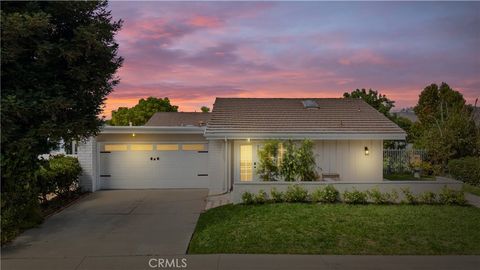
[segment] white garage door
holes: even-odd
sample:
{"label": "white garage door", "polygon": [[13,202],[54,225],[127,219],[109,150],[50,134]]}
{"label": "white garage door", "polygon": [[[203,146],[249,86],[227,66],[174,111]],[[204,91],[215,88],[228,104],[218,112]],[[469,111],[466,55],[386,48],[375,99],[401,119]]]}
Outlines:
{"label": "white garage door", "polygon": [[208,157],[207,144],[199,143],[101,143],[99,152],[100,166],[99,170],[102,189],[137,189],[160,188],[204,188],[208,187]]}

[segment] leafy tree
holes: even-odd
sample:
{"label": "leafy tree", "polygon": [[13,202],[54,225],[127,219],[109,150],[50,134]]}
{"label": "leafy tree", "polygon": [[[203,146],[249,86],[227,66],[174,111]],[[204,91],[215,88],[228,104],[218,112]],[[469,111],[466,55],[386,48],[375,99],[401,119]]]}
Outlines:
{"label": "leafy tree", "polygon": [[478,134],[472,114],[473,110],[471,106],[467,105],[465,100],[462,94],[454,90],[447,83],[442,83],[440,87],[434,83],[426,87],[420,95],[418,103],[414,108],[419,120],[413,127],[416,134],[415,144],[427,150],[433,164],[436,165],[440,173],[446,168],[449,159],[455,158],[459,158],[471,155],[478,155],[478,145],[477,147]]}
{"label": "leafy tree", "polygon": [[174,112],[178,111],[178,106],[172,105],[171,106],[170,101],[167,97],[162,99],[162,98],[149,97],[146,99],[140,99],[137,105],[131,108],[121,107],[116,110],[112,110],[112,118],[109,123],[114,126],[127,126],[131,123],[135,126],[143,125],[157,112]]}
{"label": "leafy tree", "polygon": [[363,100],[388,118],[399,126],[406,131],[407,135],[406,143],[402,141],[384,141],[384,148],[401,148],[405,147],[407,143],[411,142],[412,136],[410,135],[412,122],[409,119],[402,117],[390,113],[390,110],[394,107],[395,101],[391,100],[385,95],[371,89],[368,90],[364,89],[356,89],[350,93],[346,92],[343,95],[344,98],[359,98]]}
{"label": "leafy tree", "polygon": [[363,100],[377,110],[386,116],[390,118],[390,111],[394,106],[395,101],[393,101],[387,98],[386,95],[383,95],[377,91],[369,89],[367,93],[366,89],[356,89],[350,93],[346,92],[343,95],[344,98],[359,98]]}
{"label": "leafy tree", "polygon": [[117,55],[118,46],[113,37],[121,26],[122,21],[113,21],[106,1],[84,1],[80,2],[1,2],[1,124],[2,128],[1,145],[1,163],[2,179],[1,183],[2,235],[2,242],[11,237],[24,225],[39,221],[35,170],[38,168],[38,155],[49,152],[62,138],[66,141],[79,140],[97,133],[103,120],[97,117],[101,112],[104,101],[118,81],[114,74],[121,65],[123,59]]}
{"label": "leafy tree", "polygon": [[298,157],[297,152],[297,148],[295,144],[296,143],[291,140],[287,140],[287,141],[283,143],[285,151],[284,152],[281,164],[280,165],[280,173],[284,178],[285,181],[295,181],[298,173],[298,167],[300,166]]}
{"label": "leafy tree", "polygon": [[313,142],[310,140],[304,140],[298,148],[297,151],[297,156],[298,162],[297,173],[299,177],[300,181],[312,181],[316,180],[318,176],[316,170],[316,164],[315,157],[313,151]]}
{"label": "leafy tree", "polygon": [[258,151],[259,161],[257,172],[262,180],[267,181],[276,181],[279,173],[279,169],[278,169],[276,160],[279,152],[279,141],[275,140],[269,140],[265,142],[263,147]]}
{"label": "leafy tree", "polygon": [[210,112],[210,108],[205,106],[203,106],[202,105],[201,110],[203,113],[207,113]]}

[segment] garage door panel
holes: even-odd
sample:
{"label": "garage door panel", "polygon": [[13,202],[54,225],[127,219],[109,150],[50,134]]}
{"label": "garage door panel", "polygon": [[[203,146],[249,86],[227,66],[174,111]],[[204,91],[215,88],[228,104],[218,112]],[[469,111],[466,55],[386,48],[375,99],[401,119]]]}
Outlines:
{"label": "garage door panel", "polygon": [[[156,188],[204,188],[208,186],[208,154],[203,151],[182,150],[182,147],[165,147],[165,144],[157,143],[162,146],[157,148],[154,144],[137,145],[128,144],[126,152],[123,146],[113,145],[109,144],[111,149],[119,151],[100,152],[100,179],[102,188],[107,189],[133,189]],[[105,145],[101,145],[99,149],[105,149]]]}

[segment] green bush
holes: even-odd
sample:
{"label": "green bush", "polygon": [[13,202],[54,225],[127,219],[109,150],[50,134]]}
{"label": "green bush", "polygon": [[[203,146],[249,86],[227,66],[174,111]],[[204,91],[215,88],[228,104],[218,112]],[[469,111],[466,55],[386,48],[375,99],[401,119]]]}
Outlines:
{"label": "green bush", "polygon": [[311,195],[311,198],[313,202],[332,203],[336,203],[334,202],[338,201],[339,193],[335,188],[335,187],[331,185],[328,185],[324,188],[320,187],[314,191]]}
{"label": "green bush", "polygon": [[429,191],[423,193],[419,196],[419,200],[421,203],[428,204],[434,204],[438,203],[437,198],[437,194],[433,192]]}
{"label": "green bush", "polygon": [[46,199],[46,195],[50,193],[54,193],[58,196],[63,196],[68,197],[75,191],[78,189],[78,180],[82,170],[77,158],[61,155],[51,157],[44,165],[40,167],[40,168],[37,174],[37,185],[40,194],[43,199]]}
{"label": "green bush", "polygon": [[285,150],[280,167],[280,173],[284,180],[287,181],[295,181],[297,175],[298,169],[300,165],[298,161],[297,154],[297,150],[294,142],[290,140],[289,140],[284,143]]}
{"label": "green bush", "polygon": [[277,191],[276,187],[272,188],[270,193],[272,201],[276,203],[284,202],[285,200],[285,196],[283,192]]}
{"label": "green bush", "polygon": [[280,141],[274,140],[266,141],[262,148],[258,152],[259,161],[258,166],[257,172],[263,181],[276,181],[279,174],[279,169],[277,165],[278,147]]}
{"label": "green bush", "polygon": [[438,199],[439,203],[449,205],[464,205],[466,204],[466,200],[463,191],[458,191],[451,189],[450,189],[445,186],[446,187],[443,187]]}
{"label": "green bush", "polygon": [[408,187],[400,189],[403,191],[404,199],[401,201],[404,203],[412,204],[416,204],[420,201],[418,201],[418,197],[413,194]]}
{"label": "green bush", "polygon": [[354,191],[350,191],[346,190],[343,194],[343,199],[345,203],[350,204],[366,204],[367,202],[367,194],[366,192],[362,192],[355,189],[352,190]]}
{"label": "green bush", "polygon": [[308,199],[308,191],[304,188],[298,185],[292,185],[288,186],[285,196],[285,200],[288,202],[306,202]]}
{"label": "green bush", "polygon": [[247,191],[242,194],[242,202],[247,205],[252,204],[256,203],[255,202],[255,196],[254,194]]}
{"label": "green bush", "polygon": [[459,159],[454,159],[449,161],[448,166],[449,173],[456,179],[474,186],[480,186],[480,157],[466,157]]}
{"label": "green bush", "polygon": [[297,166],[296,170],[298,177],[302,181],[315,181],[318,177],[316,170],[316,163],[313,151],[313,142],[310,140],[304,140],[298,148],[296,156],[297,156]]}
{"label": "green bush", "polygon": [[258,204],[262,204],[266,203],[268,198],[267,197],[267,193],[263,190],[259,190],[259,192],[255,195],[254,199],[254,203]]}
{"label": "green bush", "polygon": [[373,203],[378,204],[387,204],[392,203],[392,196],[389,192],[383,193],[378,190],[378,188],[373,188],[373,189],[366,192],[369,198]]}

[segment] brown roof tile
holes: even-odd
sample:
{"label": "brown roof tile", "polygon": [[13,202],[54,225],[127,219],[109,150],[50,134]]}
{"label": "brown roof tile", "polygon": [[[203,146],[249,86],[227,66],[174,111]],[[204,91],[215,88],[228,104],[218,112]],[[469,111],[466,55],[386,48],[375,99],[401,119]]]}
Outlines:
{"label": "brown roof tile", "polygon": [[[389,133],[406,134],[403,130],[364,101],[359,99],[335,98],[217,98],[213,107],[212,115],[206,130],[206,135],[218,133],[348,133],[381,134]],[[312,100],[318,104],[318,108],[306,109],[301,101]]]}
{"label": "brown roof tile", "polygon": [[210,119],[212,113],[194,112],[158,112],[153,115],[145,125],[146,126],[204,126]]}

